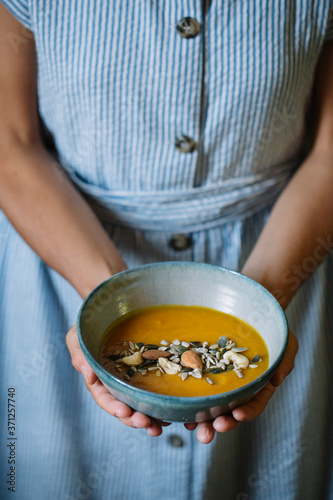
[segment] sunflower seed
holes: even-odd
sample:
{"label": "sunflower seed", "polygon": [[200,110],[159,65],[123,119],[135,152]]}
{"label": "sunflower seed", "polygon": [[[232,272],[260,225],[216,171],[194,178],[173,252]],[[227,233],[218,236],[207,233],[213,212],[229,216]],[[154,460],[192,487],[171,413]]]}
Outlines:
{"label": "sunflower seed", "polygon": [[206,367],[209,368],[210,368],[210,360],[208,359],[206,363]]}
{"label": "sunflower seed", "polygon": [[234,352],[239,353],[243,352],[247,350],[247,348],[243,347],[235,347],[231,349]]}
{"label": "sunflower seed", "polygon": [[136,346],[138,349],[142,349],[140,348],[144,347],[145,344],[141,342],[139,342],[135,344],[135,348]]}
{"label": "sunflower seed", "polygon": [[237,369],[239,370],[236,370],[236,373],[239,378],[243,378],[244,376],[244,375],[241,370]]}
{"label": "sunflower seed", "polygon": [[145,349],[145,345],[143,345],[140,349],[140,353],[142,353]]}
{"label": "sunflower seed", "polygon": [[169,342],[163,339],[163,340],[160,341],[160,344],[164,346],[168,346],[169,344]]}
{"label": "sunflower seed", "polygon": [[203,346],[204,348],[208,348],[209,345],[208,342],[204,341],[206,342],[203,342]]}
{"label": "sunflower seed", "polygon": [[156,366],[150,366],[152,367],[148,367],[148,371],[153,371],[158,369],[160,367]]}
{"label": "sunflower seed", "polygon": [[199,372],[194,371],[190,372],[187,373],[191,374],[194,378],[200,379],[202,378],[202,374]]}
{"label": "sunflower seed", "polygon": [[253,364],[249,364],[249,368],[257,368],[258,366],[259,365]]}
{"label": "sunflower seed", "polygon": [[181,372],[180,375],[183,381],[188,377],[188,373],[186,372]]}
{"label": "sunflower seed", "polygon": [[214,381],[208,377],[206,377],[206,381],[210,384],[212,384],[210,385],[214,384]]}
{"label": "sunflower seed", "polygon": [[161,376],[161,374],[160,370],[158,370],[155,372],[156,376]]}
{"label": "sunflower seed", "polygon": [[159,347],[158,350],[165,351],[169,348],[166,346],[161,346],[163,347]]}
{"label": "sunflower seed", "polygon": [[188,348],[190,345],[188,342],[184,341],[182,341],[181,344],[182,346]]}
{"label": "sunflower seed", "polygon": [[130,349],[134,350],[134,346],[135,347],[132,341],[129,341],[129,345]]}
{"label": "sunflower seed", "polygon": [[226,336],[221,336],[218,340],[218,346],[222,348],[224,348],[227,344],[228,340]]}
{"label": "sunflower seed", "polygon": [[116,367],[116,370],[119,372],[123,371],[122,370],[122,368],[118,367]]}
{"label": "sunflower seed", "polygon": [[220,357],[221,355],[219,351],[216,353],[216,359],[219,360],[220,360]]}
{"label": "sunflower seed", "polygon": [[147,374],[147,370],[140,370],[140,372],[142,375],[146,375]]}
{"label": "sunflower seed", "polygon": [[124,379],[128,381],[130,380],[130,376],[129,375],[125,373],[123,376]]}
{"label": "sunflower seed", "polygon": [[122,344],[122,346],[128,346],[128,342],[126,341],[125,340]]}
{"label": "sunflower seed", "polygon": [[177,339],[173,341],[173,345],[176,346],[180,345],[180,341]]}

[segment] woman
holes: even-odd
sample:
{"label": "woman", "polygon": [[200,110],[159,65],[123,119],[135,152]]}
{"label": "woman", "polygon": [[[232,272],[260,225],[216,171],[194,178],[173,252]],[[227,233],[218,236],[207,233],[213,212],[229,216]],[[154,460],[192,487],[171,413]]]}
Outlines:
{"label": "woman", "polygon": [[[291,332],[286,356],[277,374],[253,401],[210,423],[199,424],[196,439],[193,425],[174,424],[167,426],[133,410],[109,396],[83,359],[74,326],[66,336],[71,359],[65,351],[65,333],[74,322],[81,300],[100,282],[125,268],[156,261],[175,260],[206,262],[242,271],[273,292],[284,308],[332,249],[333,108],[333,1],[299,0],[283,2],[201,2],[98,2],[2,0],[1,13],[0,141],[1,153],[1,308],[4,393],[13,386],[17,399],[17,451],[14,484],[5,485],[5,498],[13,486],[21,498],[113,498],[211,499],[328,498],[332,493],[332,477],[326,461],[332,454],[326,417],[330,408],[327,385],[333,380],[330,366],[332,313],[328,306],[332,293],[332,258],[328,258],[297,294],[287,311],[290,324],[301,340],[297,371],[277,392],[262,417],[258,419],[275,389],[292,369],[298,341]],[[44,145],[38,123],[37,106],[45,129],[53,135],[59,165]],[[311,135],[306,117],[311,105],[316,120]],[[85,385],[104,412],[91,399],[70,361],[84,375]]]}

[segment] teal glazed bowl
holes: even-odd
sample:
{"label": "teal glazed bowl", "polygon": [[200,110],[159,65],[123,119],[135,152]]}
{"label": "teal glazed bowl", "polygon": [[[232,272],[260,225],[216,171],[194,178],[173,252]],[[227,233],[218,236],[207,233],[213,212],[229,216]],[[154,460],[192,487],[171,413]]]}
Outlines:
{"label": "teal glazed bowl", "polygon": [[[169,422],[199,422],[213,419],[220,415],[228,413],[234,408],[249,401],[273,376],[282,360],[286,349],[288,337],[288,328],[286,318],[279,304],[268,291],[256,282],[236,272],[212,265],[187,262],[168,262],[141,266],[122,272],[105,281],[92,291],[82,304],[78,315],[77,326],[80,345],[84,355],[91,367],[111,394],[134,409],[155,418]],[[169,304],[204,306],[233,315],[248,323],[258,331],[266,342],[269,353],[269,368],[255,380],[235,390],[218,394],[198,397],[178,397],[155,393],[135,387],[124,381],[119,379],[104,369],[98,361],[99,350],[106,331],[113,322],[127,313],[146,307]]]}

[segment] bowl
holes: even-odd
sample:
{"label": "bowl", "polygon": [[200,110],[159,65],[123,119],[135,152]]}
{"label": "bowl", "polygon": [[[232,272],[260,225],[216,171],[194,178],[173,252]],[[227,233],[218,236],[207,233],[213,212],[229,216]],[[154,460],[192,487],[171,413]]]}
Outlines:
{"label": "bowl", "polygon": [[[228,413],[234,408],[249,401],[272,378],[283,358],[287,346],[288,334],[287,320],[281,307],[274,297],[263,287],[251,279],[239,273],[223,268],[207,264],[187,262],[165,262],[141,266],[125,271],[113,276],[96,287],[84,301],[78,314],[77,326],[80,345],[86,360],[108,390],[119,400],[133,408],[154,418],[170,422],[199,422],[213,419],[220,415]],[[130,312],[146,307],[168,304],[204,306],[233,315],[248,323],[257,330],[265,341],[269,352],[269,365],[267,370],[255,380],[235,390],[213,395],[193,397],[179,397],[155,393],[138,388],[116,377],[103,368],[98,361],[99,349],[106,330],[117,319]]]}

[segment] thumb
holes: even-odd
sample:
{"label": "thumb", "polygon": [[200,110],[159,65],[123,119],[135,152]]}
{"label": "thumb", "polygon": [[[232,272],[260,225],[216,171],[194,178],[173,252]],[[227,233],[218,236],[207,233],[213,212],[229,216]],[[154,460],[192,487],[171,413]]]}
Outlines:
{"label": "thumb", "polygon": [[71,357],[72,364],[77,371],[83,375],[85,380],[89,385],[93,385],[98,379],[97,375],[93,371],[86,360],[84,356],[80,347],[77,331],[76,324],[68,331],[66,338],[66,344],[69,350]]}

